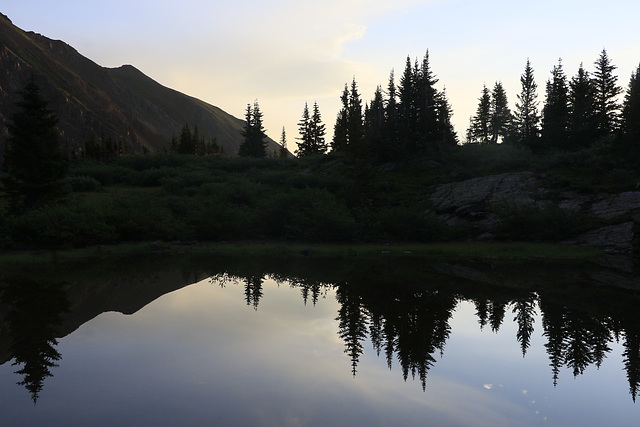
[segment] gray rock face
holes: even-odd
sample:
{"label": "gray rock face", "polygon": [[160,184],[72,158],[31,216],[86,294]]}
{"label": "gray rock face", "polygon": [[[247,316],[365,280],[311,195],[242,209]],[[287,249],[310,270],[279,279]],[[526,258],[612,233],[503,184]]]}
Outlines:
{"label": "gray rock face", "polygon": [[530,195],[536,184],[536,180],[532,172],[518,172],[475,178],[459,182],[438,185],[430,197],[434,211],[439,213],[450,212],[475,205],[485,205],[499,201],[509,200],[524,203],[534,202]]}
{"label": "gray rock face", "polygon": [[625,192],[617,195],[607,197],[602,200],[595,203],[591,206],[591,214],[594,216],[605,219],[610,219],[627,215],[631,212],[640,208],[640,192]]}
{"label": "gray rock face", "polygon": [[492,208],[502,204],[510,206],[545,206],[554,205],[563,210],[572,212],[592,220],[595,228],[571,239],[566,243],[582,244],[603,249],[610,253],[630,254],[638,251],[637,244],[640,238],[640,192],[636,191],[613,194],[590,195],[569,191],[557,194],[550,198],[547,190],[541,188],[538,180],[533,172],[524,171],[476,178],[434,186],[429,196],[430,209],[428,213],[433,214],[449,226],[470,225],[475,232],[474,240],[491,240],[496,229],[503,219]]}

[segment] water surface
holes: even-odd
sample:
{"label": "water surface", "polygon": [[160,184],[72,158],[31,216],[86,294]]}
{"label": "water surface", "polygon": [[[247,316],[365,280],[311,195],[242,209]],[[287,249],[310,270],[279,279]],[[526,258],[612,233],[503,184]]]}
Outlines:
{"label": "water surface", "polygon": [[479,265],[437,266],[394,279],[395,266],[370,267],[357,276],[351,267],[332,277],[322,268],[306,275],[283,268],[221,268],[170,267],[165,263],[152,272],[143,265],[133,280],[130,274],[95,279],[91,286],[76,276],[58,276],[64,281],[5,280],[2,309],[2,345],[0,425],[104,425],[347,426],[421,425],[458,426],[570,426],[635,425],[640,415],[638,403],[640,330],[636,291],[594,285],[592,275],[560,273],[553,286],[539,286],[523,279],[517,284],[512,274],[500,287],[494,277],[505,277]]}

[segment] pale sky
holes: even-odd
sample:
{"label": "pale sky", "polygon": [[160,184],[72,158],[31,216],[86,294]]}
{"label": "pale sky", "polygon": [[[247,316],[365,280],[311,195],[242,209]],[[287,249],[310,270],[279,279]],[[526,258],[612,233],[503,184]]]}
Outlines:
{"label": "pale sky", "polygon": [[639,2],[635,0],[539,0],[535,1],[493,0],[331,0],[316,1],[295,0],[209,0],[91,0],[3,0],[0,10],[20,28],[64,41],[98,64],[109,67],[131,64],[160,83],[217,106],[239,118],[244,118],[245,106],[257,99],[262,110],[268,135],[279,142],[282,126],[286,128],[288,148],[293,151],[304,104],[317,102],[330,138],[340,104],[339,97],[345,85],[355,77],[364,101],[371,101],[377,84],[386,88],[391,69],[395,69],[397,84],[407,57],[421,60],[428,48],[432,70],[438,79],[438,90],[445,87],[454,112],[453,121],[459,136],[462,140],[471,117],[475,112],[484,83],[491,89],[497,79],[503,83],[512,109],[520,89],[519,79],[529,58],[534,69],[541,109],[544,98],[544,87],[552,68],[561,57],[566,74],[573,77],[581,61],[589,72],[604,47],[615,66],[619,84],[626,89],[631,74],[640,64]]}

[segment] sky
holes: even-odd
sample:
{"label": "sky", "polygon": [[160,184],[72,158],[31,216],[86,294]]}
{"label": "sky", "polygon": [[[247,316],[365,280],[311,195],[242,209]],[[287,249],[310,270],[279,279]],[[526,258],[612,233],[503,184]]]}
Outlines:
{"label": "sky", "polygon": [[304,104],[317,102],[330,140],[340,104],[339,98],[345,84],[355,78],[363,101],[370,101],[378,84],[386,88],[391,70],[395,70],[397,84],[407,57],[421,61],[428,49],[432,70],[438,79],[437,88],[446,91],[453,110],[452,120],[459,136],[463,138],[485,84],[491,89],[496,81],[503,82],[512,110],[521,87],[519,80],[528,58],[534,70],[541,110],[546,82],[554,65],[561,59],[566,74],[571,78],[582,62],[587,71],[593,71],[593,64],[604,48],[615,67],[619,85],[626,89],[631,74],[640,64],[640,36],[637,30],[640,2],[633,0],[594,1],[590,0],[393,0],[328,0],[318,1],[296,0],[183,0],[179,1],[157,0],[3,0],[0,9],[18,27],[64,41],[98,64],[109,68],[130,64],[162,84],[210,103],[239,118],[244,118],[247,105],[257,100],[263,113],[267,134],[278,142],[285,127],[288,148],[293,151]]}

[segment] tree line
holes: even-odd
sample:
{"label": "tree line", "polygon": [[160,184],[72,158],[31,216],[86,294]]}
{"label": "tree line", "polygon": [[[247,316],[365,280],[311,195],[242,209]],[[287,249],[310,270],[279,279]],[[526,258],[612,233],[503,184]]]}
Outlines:
{"label": "tree line", "polygon": [[[491,89],[483,85],[475,115],[471,116],[464,143],[489,144],[519,144],[539,154],[553,150],[573,151],[589,147],[599,140],[615,139],[615,147],[622,153],[637,153],[640,139],[640,65],[632,74],[626,91],[617,83],[616,69],[604,48],[595,63],[595,70],[591,73],[581,64],[575,76],[570,78],[565,74],[561,59],[553,68],[545,87],[545,99],[541,109],[532,65],[529,59],[520,78],[521,87],[513,112],[509,106],[507,94],[501,82],[497,80]],[[426,155],[436,155],[444,148],[459,145],[460,141],[450,121],[453,113],[444,88],[441,92],[435,86],[438,80],[431,69],[428,50],[421,62],[407,57],[403,73],[396,85],[393,69],[385,90],[378,85],[371,101],[364,104],[355,78],[345,86],[340,98],[341,108],[337,114],[332,142],[325,142],[326,127],[323,123],[317,101],[311,110],[306,102],[298,128],[300,137],[296,138],[295,154],[299,157],[324,154],[330,151],[380,161],[397,160]],[[262,124],[262,114],[256,101],[252,111],[258,111],[258,120],[253,117],[249,106],[243,146],[257,144],[252,139],[266,138]],[[265,157],[266,151],[241,149],[240,156]],[[282,148],[286,141],[283,128]],[[623,103],[618,97],[624,92]]]}
{"label": "tree line", "polygon": [[565,74],[561,58],[551,71],[551,77],[546,81],[544,103],[541,110],[537,95],[537,88],[531,63],[528,59],[524,71],[520,78],[521,89],[513,112],[509,110],[506,94],[500,81],[496,81],[491,91],[484,85],[475,115],[471,117],[466,136],[466,142],[483,144],[503,142],[508,143],[519,143],[528,147],[535,152],[543,152],[556,149],[570,151],[587,148],[603,138],[617,138],[621,148],[636,151],[640,135],[640,67],[632,73],[622,104],[618,99],[624,89],[617,84],[617,77],[613,72],[617,67],[613,64],[604,48],[594,64],[596,70],[591,74],[581,64],[576,74],[570,78]]}

